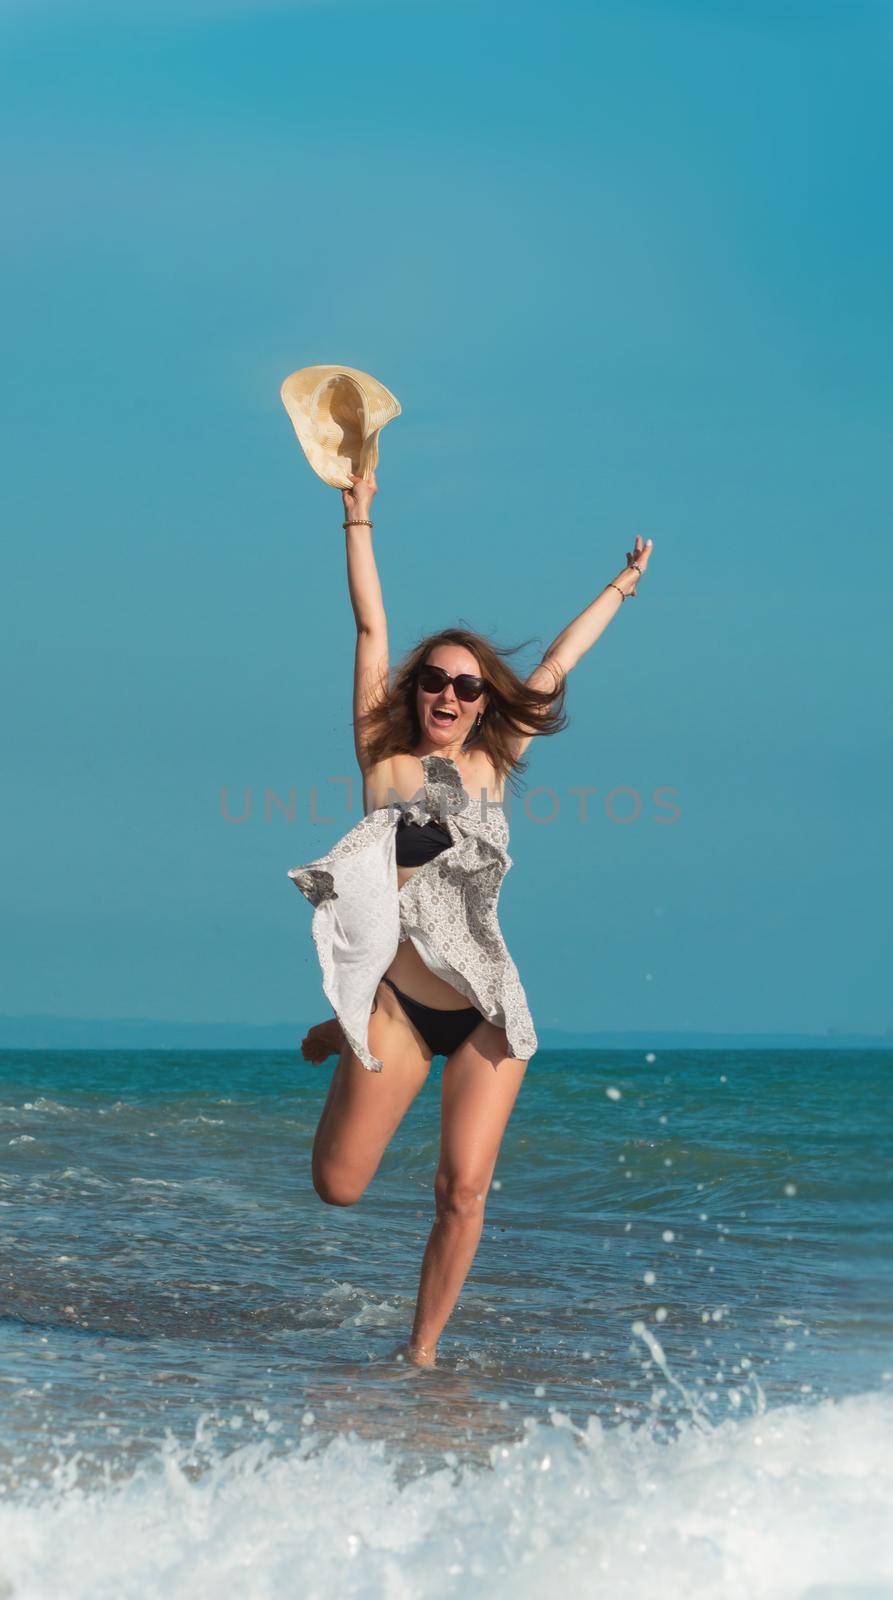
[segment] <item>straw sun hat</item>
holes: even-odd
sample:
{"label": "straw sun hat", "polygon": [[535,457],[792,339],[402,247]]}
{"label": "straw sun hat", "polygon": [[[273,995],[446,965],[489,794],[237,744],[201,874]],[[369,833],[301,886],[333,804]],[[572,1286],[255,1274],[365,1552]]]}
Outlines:
{"label": "straw sun hat", "polygon": [[308,462],[322,480],[337,489],[352,489],[350,473],[366,477],[378,463],[378,436],[382,427],[402,412],[399,402],[381,383],[362,371],[335,365],[319,365],[297,370],[283,382],[280,394]]}

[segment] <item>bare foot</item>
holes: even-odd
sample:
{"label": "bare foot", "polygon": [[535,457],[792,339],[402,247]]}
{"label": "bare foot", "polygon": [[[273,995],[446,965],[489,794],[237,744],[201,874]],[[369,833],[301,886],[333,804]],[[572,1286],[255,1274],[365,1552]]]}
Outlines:
{"label": "bare foot", "polygon": [[436,1350],[411,1342],[405,1347],[404,1356],[414,1365],[425,1368],[432,1368],[436,1366]]}
{"label": "bare foot", "polygon": [[339,1054],[344,1044],[344,1035],[337,1018],[333,1018],[310,1028],[301,1043],[301,1052],[305,1060],[314,1064],[320,1064],[331,1056]]}

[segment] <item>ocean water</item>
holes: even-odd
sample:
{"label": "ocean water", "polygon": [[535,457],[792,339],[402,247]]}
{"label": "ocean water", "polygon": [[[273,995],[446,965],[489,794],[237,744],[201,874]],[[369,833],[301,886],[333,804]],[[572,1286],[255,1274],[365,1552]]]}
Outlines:
{"label": "ocean water", "polygon": [[542,1051],[531,1064],[503,1143],[479,1252],[430,1372],[396,1359],[412,1320],[438,1150],[440,1062],[399,1130],[367,1195],[354,1209],[324,1207],[310,1185],[310,1146],[330,1073],[283,1052],[6,1052],[0,1055],[0,1598],[150,1597],[550,1597],[564,1588],[578,1596],[810,1600],[893,1600],[893,1179],[890,1158],[893,1052],[822,1051]]}

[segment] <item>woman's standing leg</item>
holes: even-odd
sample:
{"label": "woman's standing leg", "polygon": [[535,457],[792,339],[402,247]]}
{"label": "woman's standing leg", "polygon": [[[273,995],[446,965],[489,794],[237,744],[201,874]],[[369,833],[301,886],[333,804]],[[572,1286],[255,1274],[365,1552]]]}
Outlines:
{"label": "woman's standing leg", "polygon": [[436,1217],[424,1255],[416,1313],[407,1353],[417,1365],[433,1366],[437,1342],[457,1300],[477,1250],[483,1224],[485,1204],[503,1136],[528,1063],[509,1057],[505,1031],[486,1021],[479,1025],[446,1062],[443,1069],[440,1156],[435,1182]]}

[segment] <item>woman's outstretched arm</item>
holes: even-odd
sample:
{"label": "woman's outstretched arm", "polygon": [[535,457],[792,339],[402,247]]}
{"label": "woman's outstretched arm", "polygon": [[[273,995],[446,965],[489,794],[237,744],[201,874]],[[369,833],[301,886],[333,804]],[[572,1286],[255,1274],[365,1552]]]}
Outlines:
{"label": "woman's outstretched arm", "polygon": [[[635,592],[640,575],[631,567],[635,561],[644,576],[653,546],[651,538],[644,542],[636,535],[633,550],[627,552],[627,564],[587,607],[562,630],[545,653],[542,661],[528,677],[527,682],[536,689],[553,691],[560,680],[574,668],[585,653],[593,646],[625,601],[623,597]],[[515,757],[521,755],[534,735],[534,731],[518,737],[513,743]]]}
{"label": "woman's outstretched arm", "polygon": [[627,553],[627,565],[599,594],[584,610],[566,626],[549,647],[537,672],[550,663],[554,664],[566,675],[598,639],[624,602],[623,596],[634,593],[639,579],[631,564],[635,561],[644,575],[652,549],[651,538],[644,543],[637,535],[633,550]]}
{"label": "woman's outstretched arm", "polygon": [[[345,529],[348,587],[357,630],[354,673],[353,710],[355,749],[361,770],[365,775],[367,760],[361,730],[361,718],[386,694],[388,671],[388,643],[386,614],[374,555],[371,526],[350,526]],[[372,500],[378,488],[374,473],[366,480],[352,473],[353,489],[343,491],[344,520],[369,519]]]}

